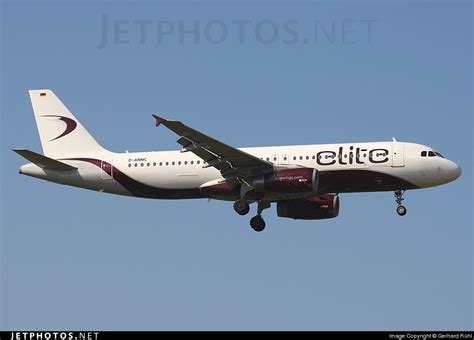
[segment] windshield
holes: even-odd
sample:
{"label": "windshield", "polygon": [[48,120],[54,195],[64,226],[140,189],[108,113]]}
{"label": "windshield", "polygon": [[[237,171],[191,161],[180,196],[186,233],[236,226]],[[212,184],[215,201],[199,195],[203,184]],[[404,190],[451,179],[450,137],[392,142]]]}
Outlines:
{"label": "windshield", "polygon": [[434,151],[430,151],[426,150],[425,151],[421,151],[421,157],[434,157],[439,156],[437,157],[446,158],[443,155],[438,152]]}

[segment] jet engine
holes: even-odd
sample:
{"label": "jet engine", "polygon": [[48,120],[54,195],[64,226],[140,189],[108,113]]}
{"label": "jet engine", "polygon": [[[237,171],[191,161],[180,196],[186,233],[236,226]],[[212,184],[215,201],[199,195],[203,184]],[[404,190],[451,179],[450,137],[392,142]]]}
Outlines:
{"label": "jet engine", "polygon": [[292,168],[290,169],[281,169],[258,177],[253,180],[253,187],[256,192],[279,193],[303,193],[316,191],[318,187],[318,181],[317,170],[313,168]]}
{"label": "jet engine", "polygon": [[317,196],[306,199],[279,201],[277,204],[277,213],[279,217],[285,217],[289,218],[309,220],[334,218],[338,216],[339,210],[339,199],[338,195],[330,194]]}

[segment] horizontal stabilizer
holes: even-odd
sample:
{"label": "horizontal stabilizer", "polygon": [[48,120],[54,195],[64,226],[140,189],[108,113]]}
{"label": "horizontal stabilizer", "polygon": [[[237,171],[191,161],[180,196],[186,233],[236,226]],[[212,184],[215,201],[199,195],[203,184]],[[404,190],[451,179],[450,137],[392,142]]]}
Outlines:
{"label": "horizontal stabilizer", "polygon": [[77,169],[77,168],[64,163],[45,156],[26,149],[13,149],[13,151],[20,155],[31,162],[35,164],[41,168],[46,170],[63,171],[69,171]]}

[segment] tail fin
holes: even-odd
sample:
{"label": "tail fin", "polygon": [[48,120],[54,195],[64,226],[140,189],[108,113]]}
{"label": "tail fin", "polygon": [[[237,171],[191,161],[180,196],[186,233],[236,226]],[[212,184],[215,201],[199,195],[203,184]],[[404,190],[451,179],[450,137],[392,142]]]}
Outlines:
{"label": "tail fin", "polygon": [[44,155],[53,158],[60,158],[69,155],[73,155],[89,153],[108,153],[108,151],[100,146],[82,125],[51,90],[30,90],[29,93],[40,137]]}

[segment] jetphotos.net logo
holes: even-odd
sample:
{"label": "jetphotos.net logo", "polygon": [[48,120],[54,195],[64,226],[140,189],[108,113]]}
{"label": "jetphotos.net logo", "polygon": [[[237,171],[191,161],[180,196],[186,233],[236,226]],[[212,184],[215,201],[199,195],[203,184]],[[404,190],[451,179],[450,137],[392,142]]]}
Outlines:
{"label": "jetphotos.net logo", "polygon": [[182,19],[115,17],[106,13],[101,13],[99,20],[99,35],[96,47],[102,49],[112,46],[155,46],[192,45],[206,44],[212,46],[220,45],[235,46],[251,45],[256,46],[270,46],[274,45],[289,46],[321,46],[342,45],[346,46],[355,45],[369,45],[373,42],[377,21],[372,18],[351,18],[299,19],[295,18],[279,19],[247,19],[243,18],[227,19]]}
{"label": "jetphotos.net logo", "polygon": [[[7,339],[12,340],[99,340],[99,332],[87,331],[89,332],[12,332],[10,337]],[[3,336],[0,340],[4,340]]]}

